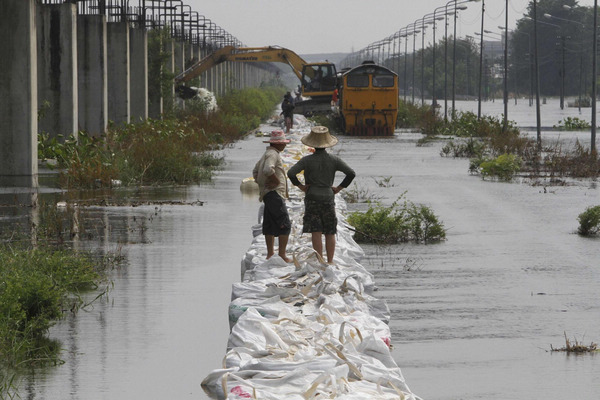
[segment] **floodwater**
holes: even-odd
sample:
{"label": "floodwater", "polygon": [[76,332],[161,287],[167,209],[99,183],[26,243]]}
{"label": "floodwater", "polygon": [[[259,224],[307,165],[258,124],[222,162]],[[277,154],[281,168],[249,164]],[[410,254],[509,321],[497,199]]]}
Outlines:
{"label": "floodwater", "polygon": [[[468,174],[468,160],[439,157],[440,142],[417,147],[418,133],[397,132],[394,137],[382,139],[342,137],[333,152],[338,153],[357,171],[357,185],[388,204],[404,193],[408,200],[429,205],[448,228],[447,241],[434,245],[364,246],[368,256],[361,262],[374,273],[379,290],[375,296],[386,299],[392,311],[393,354],[413,392],[427,400],[596,399],[600,397],[600,354],[570,355],[549,350],[566,345],[564,334],[585,344],[600,341],[600,241],[577,236],[577,215],[587,207],[600,204],[600,194],[596,182],[582,181],[559,187],[532,186],[524,182],[508,183],[489,182]],[[105,227],[92,242],[80,242],[80,246],[114,251],[121,249],[128,262],[113,273],[114,286],[107,301],[95,303],[91,309],[71,315],[52,329],[51,336],[63,341],[65,364],[38,372],[25,381],[20,395],[28,400],[99,399],[207,399],[199,384],[210,371],[221,367],[229,331],[227,313],[232,283],[240,279],[240,262],[252,240],[250,227],[256,222],[259,203],[255,195],[240,193],[240,185],[264,149],[262,138],[249,137],[224,151],[228,165],[212,184],[163,191],[152,196],[161,200],[205,201],[204,206],[176,205],[92,208],[87,211]],[[589,140],[589,133],[544,132],[544,139],[570,142],[576,136]],[[491,113],[502,109],[502,102],[484,104]],[[522,115],[529,116],[534,110],[521,100]],[[553,113],[545,127],[558,123]],[[365,205],[349,204],[351,210]]]}

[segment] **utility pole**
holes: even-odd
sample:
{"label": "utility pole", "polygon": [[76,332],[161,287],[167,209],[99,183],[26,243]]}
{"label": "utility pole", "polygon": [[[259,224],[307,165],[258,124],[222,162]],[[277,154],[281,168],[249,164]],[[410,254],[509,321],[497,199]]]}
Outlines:
{"label": "utility pole", "polygon": [[[541,152],[541,125],[540,104],[539,69],[538,49],[537,32],[537,0],[533,0],[534,40],[534,51],[535,75],[536,97],[536,115],[537,137],[537,143],[538,151]],[[595,119],[594,115],[592,118]]]}
{"label": "utility pole", "polygon": [[506,0],[505,5],[505,17],[504,54],[504,92],[503,96],[504,104],[503,131],[506,132],[508,124],[508,69],[508,0]]}
{"label": "utility pole", "polygon": [[[485,0],[482,0],[481,19],[480,43],[480,49],[479,76],[478,111],[478,119],[482,118],[481,117],[481,113],[482,91],[483,65],[483,41],[484,27],[485,5]],[[534,8],[535,6],[535,0],[534,1]]]}
{"label": "utility pole", "polygon": [[592,68],[592,99],[591,134],[591,151],[594,152],[596,151],[596,112],[597,70],[597,24],[598,2],[597,0],[594,0],[594,15],[593,42],[593,46],[592,55],[593,59]]}

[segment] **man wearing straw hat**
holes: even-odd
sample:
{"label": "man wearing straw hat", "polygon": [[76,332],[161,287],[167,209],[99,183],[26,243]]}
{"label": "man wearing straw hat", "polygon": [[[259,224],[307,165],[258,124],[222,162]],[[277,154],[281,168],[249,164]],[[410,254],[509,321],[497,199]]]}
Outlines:
{"label": "man wearing straw hat", "polygon": [[[305,212],[303,220],[303,233],[311,233],[312,245],[314,250],[322,256],[322,235],[325,234],[325,245],[328,263],[332,263],[335,250],[335,235],[337,231],[337,220],[334,196],[344,188],[348,187],[356,175],[354,170],[338,157],[328,153],[325,149],[338,143],[338,139],[330,134],[328,128],[321,126],[315,126],[308,135],[304,136],[300,141],[307,146],[315,148],[315,152],[302,158],[288,171],[288,175],[293,185],[298,186],[305,194]],[[338,170],[346,175],[338,186],[333,186],[335,175]],[[304,185],[299,181],[296,175],[304,170]]]}
{"label": "man wearing straw hat", "polygon": [[274,241],[277,236],[279,245],[278,254],[286,263],[291,261],[286,255],[286,249],[291,229],[291,224],[285,201],[288,196],[287,179],[280,154],[290,141],[282,130],[271,131],[270,139],[263,143],[270,143],[262,157],[256,164],[253,170],[253,176],[259,187],[259,200],[264,202],[264,211],[262,228],[267,248],[267,259],[274,255]]}

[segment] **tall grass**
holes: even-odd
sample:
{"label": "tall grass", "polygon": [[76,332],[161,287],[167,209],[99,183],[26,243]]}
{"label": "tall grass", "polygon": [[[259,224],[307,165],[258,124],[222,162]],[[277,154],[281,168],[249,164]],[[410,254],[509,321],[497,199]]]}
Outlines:
{"label": "tall grass", "polygon": [[260,89],[254,88],[233,91],[218,100],[219,110],[208,114],[200,105],[180,110],[171,117],[163,120],[151,120],[119,127],[111,127],[105,136],[95,138],[80,132],[77,139],[71,137],[63,142],[40,134],[38,150],[41,159],[55,159],[60,170],[60,185],[65,188],[90,188],[111,187],[117,180],[126,185],[168,184],[187,184],[209,180],[222,160],[214,151],[237,140],[269,117],[285,89],[280,87],[265,87]]}
{"label": "tall grass", "polygon": [[56,204],[41,202],[36,207],[38,217],[26,227],[23,220],[13,227],[14,231],[9,233],[3,232],[0,238],[0,398],[18,398],[18,389],[21,373],[32,367],[60,364],[61,343],[48,337],[48,330],[68,312],[76,312],[108,293],[107,271],[119,258],[111,254],[102,257],[91,253],[74,251],[66,245],[78,228],[73,213],[57,211]]}

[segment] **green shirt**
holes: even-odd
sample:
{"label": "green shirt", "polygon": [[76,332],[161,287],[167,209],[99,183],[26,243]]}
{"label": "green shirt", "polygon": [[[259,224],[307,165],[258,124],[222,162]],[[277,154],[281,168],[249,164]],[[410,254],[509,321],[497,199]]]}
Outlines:
{"label": "green shirt", "polygon": [[326,202],[334,200],[334,193],[332,189],[336,171],[342,171],[346,176],[339,186],[346,188],[350,185],[355,176],[354,170],[338,157],[330,154],[324,149],[315,149],[315,153],[304,157],[297,162],[294,166],[290,168],[287,174],[293,184],[297,186],[301,184],[296,175],[304,171],[305,184],[310,185],[306,194],[306,200],[310,200]]}

